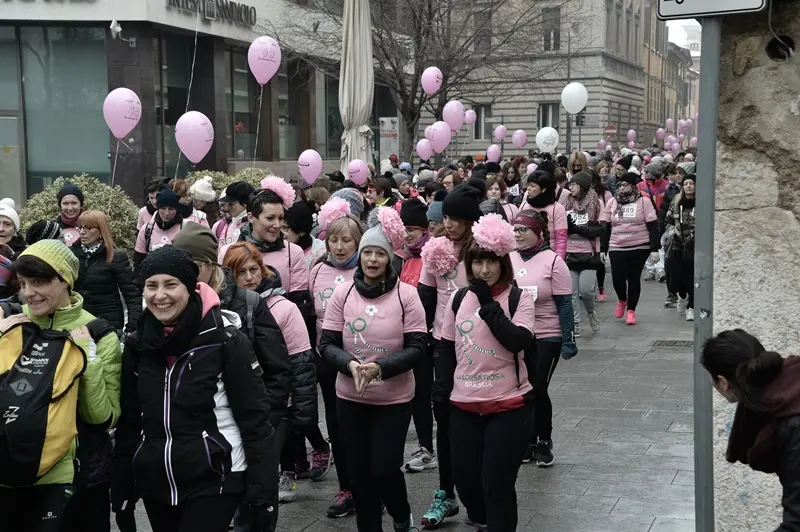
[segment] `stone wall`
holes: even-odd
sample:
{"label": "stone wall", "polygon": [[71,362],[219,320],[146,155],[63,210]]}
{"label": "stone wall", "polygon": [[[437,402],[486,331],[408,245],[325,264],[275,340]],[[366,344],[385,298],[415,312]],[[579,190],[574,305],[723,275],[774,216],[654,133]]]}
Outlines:
{"label": "stone wall", "polygon": [[[714,301],[714,331],[740,327],[758,336],[767,348],[796,355],[800,342],[800,241],[800,144],[798,140],[800,128],[800,72],[795,59],[784,63],[772,61],[764,51],[771,38],[766,11],[756,15],[726,17],[723,26],[717,164]],[[745,466],[728,464],[724,457],[733,414],[733,407],[714,393],[716,530],[720,532],[766,531],[775,529],[781,518],[781,489],[776,477],[755,473]],[[788,35],[800,43],[800,0],[773,0],[773,28],[778,35]]]}

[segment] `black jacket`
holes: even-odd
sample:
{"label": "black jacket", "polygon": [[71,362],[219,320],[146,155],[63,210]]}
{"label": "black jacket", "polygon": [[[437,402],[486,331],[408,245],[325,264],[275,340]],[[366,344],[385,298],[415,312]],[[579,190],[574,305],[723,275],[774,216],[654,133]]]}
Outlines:
{"label": "black jacket", "polygon": [[[142,290],[134,280],[130,262],[126,253],[119,250],[114,251],[112,264],[107,263],[105,246],[101,245],[98,251],[87,257],[79,241],[71,246],[72,253],[79,259],[79,274],[75,284],[75,291],[83,296],[85,310],[97,317],[103,318],[119,331],[124,329],[131,331],[135,329],[138,318],[142,311]],[[122,294],[128,314],[127,327],[124,321],[123,305],[118,293]]]}
{"label": "black jacket", "polygon": [[602,262],[599,253],[603,252],[602,241],[610,235],[606,222],[598,221],[589,221],[584,225],[576,225],[571,216],[567,216],[568,228],[568,235],[574,235],[592,241],[596,238],[601,240],[600,244],[594,252],[590,253],[580,253],[568,252],[565,261],[570,270],[580,271],[588,269],[596,269]]}
{"label": "black jacket", "polygon": [[[127,340],[123,357],[121,405],[122,414],[117,427],[112,474],[112,507],[116,511],[136,500],[137,494],[164,505],[177,505],[189,500],[225,494],[243,494],[248,504],[271,504],[277,490],[277,461],[272,447],[274,430],[268,419],[269,407],[254,353],[244,334],[225,324],[220,309],[215,306],[202,318],[197,336],[193,337],[182,353],[167,353],[148,350],[137,339],[138,332]],[[166,356],[178,356],[170,369],[166,363]]]}
{"label": "black jacket", "polygon": [[[316,355],[311,348],[299,353],[292,354],[288,357],[290,366],[289,377],[292,399],[288,418],[294,427],[316,427],[319,419],[318,410],[317,377],[315,361]],[[258,288],[258,294],[264,301],[271,313],[281,316],[278,305],[297,306],[284,297],[285,291],[281,286],[280,274],[273,268],[268,266],[276,275],[272,281],[264,280]],[[268,301],[271,296],[279,296]]]}
{"label": "black jacket", "polygon": [[[263,371],[263,380],[267,393],[271,421],[275,422],[285,415],[291,387],[290,382],[290,363],[287,348],[281,331],[274,317],[258,294],[237,286],[230,268],[223,267],[225,279],[223,288],[219,293],[221,309],[233,312],[238,315],[241,321],[241,331],[251,342]],[[248,317],[248,291],[251,295],[252,316]]]}
{"label": "black jacket", "polygon": [[800,531],[800,416],[794,416],[781,421],[775,434],[775,443],[774,447],[777,451],[778,469],[777,473],[783,489],[782,501],[783,511],[783,517],[782,522],[775,532],[795,532]]}
{"label": "black jacket", "polygon": [[665,223],[668,210],[674,199],[681,190],[681,186],[675,183],[670,183],[666,190],[660,205],[657,215],[658,226],[660,235],[663,235],[666,229],[666,223]]}
{"label": "black jacket", "polygon": [[14,253],[14,260],[25,250],[27,246],[24,237],[20,234],[15,234],[7,244],[11,248]]}

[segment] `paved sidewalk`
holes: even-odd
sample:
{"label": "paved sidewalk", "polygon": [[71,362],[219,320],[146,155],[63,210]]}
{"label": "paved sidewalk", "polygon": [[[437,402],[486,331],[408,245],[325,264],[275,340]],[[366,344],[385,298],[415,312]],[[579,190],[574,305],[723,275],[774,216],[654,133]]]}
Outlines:
{"label": "paved sidewalk", "polygon": [[[672,309],[663,309],[664,284],[645,283],[638,313],[639,325],[630,327],[612,317],[616,299],[598,305],[602,331],[593,336],[587,322],[582,328],[578,357],[559,363],[550,388],[554,406],[554,448],[557,464],[549,469],[537,469],[534,464],[523,465],[517,483],[520,530],[542,532],[694,532],[693,481],[692,348],[653,348],[653,342],[660,340],[692,340],[692,327]],[[335,493],[337,487],[334,470],[321,482],[299,481],[297,502],[280,507],[280,532],[355,531],[354,517],[338,520],[325,518],[325,511]],[[413,515],[417,521],[427,509],[439,478],[435,469],[406,477]],[[443,526],[441,530],[469,531],[463,509],[460,515]],[[407,442],[407,455],[417,448],[413,422]],[[139,531],[151,531],[139,504]],[[393,530],[387,515],[383,530]]]}

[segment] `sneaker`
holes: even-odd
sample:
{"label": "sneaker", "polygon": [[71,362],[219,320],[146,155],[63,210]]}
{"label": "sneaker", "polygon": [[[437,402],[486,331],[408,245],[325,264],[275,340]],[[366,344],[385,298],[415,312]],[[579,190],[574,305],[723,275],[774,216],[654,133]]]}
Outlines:
{"label": "sneaker", "polygon": [[664,304],[664,308],[675,308],[677,305],[677,295],[673,294],[669,294]]}
{"label": "sneaker", "polygon": [[627,301],[623,301],[621,299],[617,304],[614,314],[615,318],[622,318],[625,313],[627,306]]}
{"label": "sneaker", "polygon": [[605,288],[600,288],[597,295],[596,300],[599,302],[603,302],[607,301],[607,295],[604,289]]}
{"label": "sneaker", "polygon": [[297,476],[295,472],[284,471],[280,479],[279,486],[279,502],[284,503],[289,503],[295,501],[297,496],[296,487],[296,480]]}
{"label": "sneaker", "polygon": [[590,313],[588,313],[588,316],[591,328],[593,332],[598,332],[600,328],[600,322],[595,311]]}
{"label": "sneaker", "polygon": [[306,455],[297,460],[294,467],[294,471],[297,479],[309,479],[311,475],[311,465],[308,460]]}
{"label": "sneaker", "polygon": [[688,298],[680,298],[677,303],[677,312],[680,314],[685,314],[687,309],[688,303]]}
{"label": "sneaker", "polygon": [[656,279],[659,283],[663,283],[666,282],[666,274],[664,270],[659,270],[656,274]]}
{"label": "sneaker", "polygon": [[635,312],[636,311],[630,310],[627,311],[626,321],[627,325],[636,325],[637,323]]}
{"label": "sneaker", "polygon": [[419,530],[413,526],[414,520],[413,515],[409,515],[409,520],[404,523],[393,522],[393,530],[397,532],[416,532]]}
{"label": "sneaker", "polygon": [[425,470],[437,467],[438,465],[435,455],[423,447],[420,447],[417,451],[412,454],[412,458],[405,464],[405,470],[408,472],[421,472]]}
{"label": "sneaker", "polygon": [[332,461],[330,451],[326,452],[322,451],[312,451],[312,461],[310,473],[310,480],[315,481],[320,480],[325,477],[330,470]]}
{"label": "sneaker", "polygon": [[650,270],[648,270],[645,274],[643,280],[646,281],[651,281],[655,280],[656,276],[654,271]]}
{"label": "sneaker", "polygon": [[543,468],[552,466],[554,463],[554,456],[552,450],[553,447],[552,440],[539,440],[536,446],[535,454],[537,466]]}
{"label": "sneaker", "polygon": [[694,311],[692,308],[688,308],[686,311],[686,313],[685,317],[686,321],[694,321]]}
{"label": "sneaker", "polygon": [[574,326],[574,332],[573,337],[576,338],[576,339],[581,337],[580,327],[579,324],[576,323]]}
{"label": "sneaker", "polygon": [[330,518],[341,518],[355,512],[355,507],[352,494],[350,491],[344,490],[339,490],[332,505],[327,510],[327,516]]}
{"label": "sneaker", "polygon": [[446,518],[453,517],[459,513],[459,507],[456,498],[448,499],[447,494],[444,490],[434,490],[434,499],[429,509],[424,515],[421,520],[421,525],[426,529],[431,529],[436,528],[442,524]]}
{"label": "sneaker", "polygon": [[535,448],[534,444],[529,443],[526,448],[525,452],[522,459],[522,463],[530,463],[532,460]]}

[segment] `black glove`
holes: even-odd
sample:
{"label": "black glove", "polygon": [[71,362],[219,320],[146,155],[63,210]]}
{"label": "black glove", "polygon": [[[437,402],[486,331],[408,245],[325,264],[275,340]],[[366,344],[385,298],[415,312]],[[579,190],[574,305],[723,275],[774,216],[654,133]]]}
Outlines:
{"label": "black glove", "polygon": [[248,504],[250,516],[248,521],[251,526],[250,530],[253,532],[273,532],[275,529],[277,513],[274,510],[274,506],[265,504]]}
{"label": "black glove", "polygon": [[476,295],[481,306],[492,302],[492,298],[491,289],[488,284],[484,281],[479,279],[475,279],[469,282],[469,290],[473,292]]}
{"label": "black glove", "polygon": [[568,225],[568,234],[577,234],[579,231],[578,227],[574,222],[573,218],[571,215],[567,215],[566,217]]}
{"label": "black glove", "polygon": [[120,532],[137,532],[136,522],[134,513],[135,503],[129,503],[125,510],[117,510],[115,513],[115,520]]}

